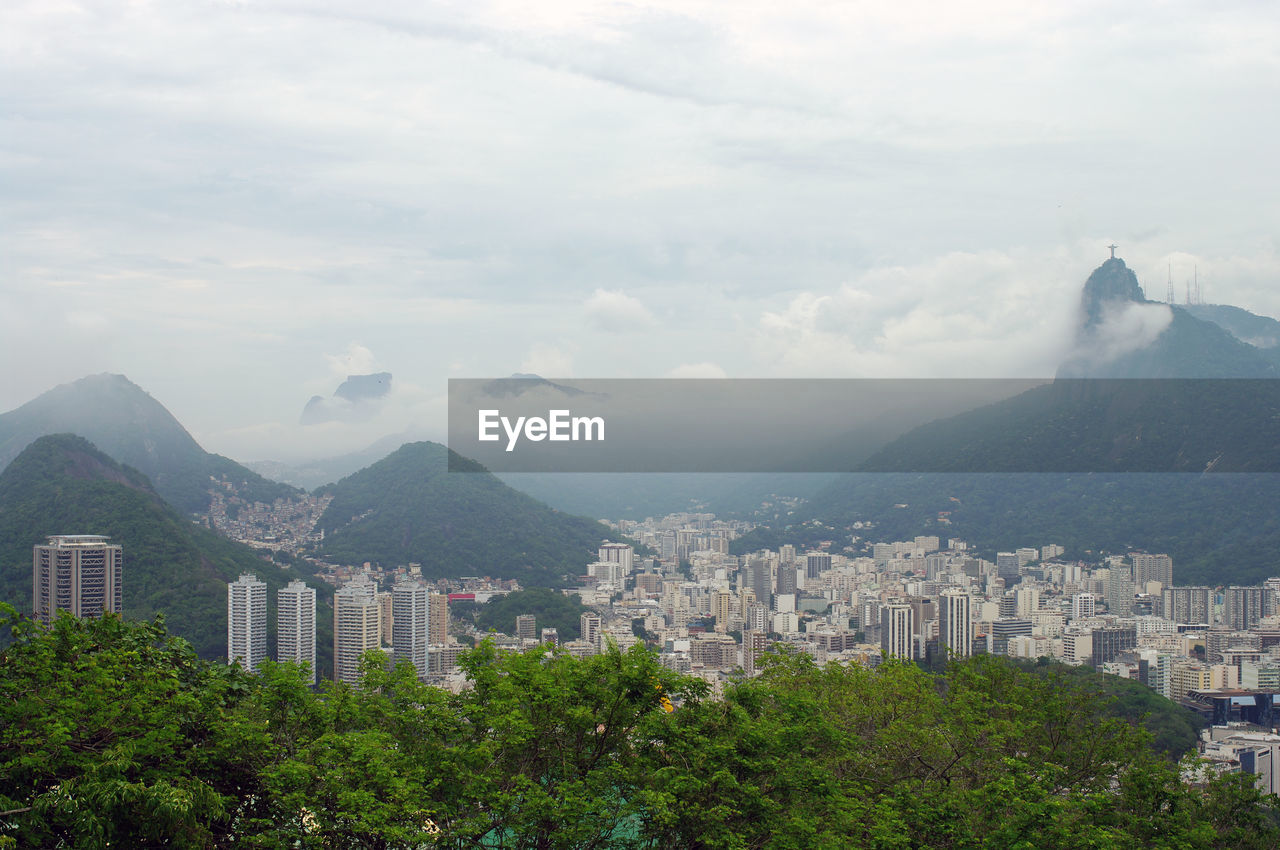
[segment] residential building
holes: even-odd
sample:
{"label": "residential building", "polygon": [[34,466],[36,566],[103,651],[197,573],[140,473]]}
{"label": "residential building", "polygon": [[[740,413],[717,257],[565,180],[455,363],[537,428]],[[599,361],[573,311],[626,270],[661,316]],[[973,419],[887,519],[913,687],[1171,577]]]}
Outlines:
{"label": "residential building", "polygon": [[334,681],[354,685],[359,683],[359,658],[367,651],[381,648],[381,609],[375,585],[370,581],[356,580],[337,590],[334,595]]}
{"label": "residential building", "polygon": [[281,662],[289,661],[309,665],[311,685],[317,682],[316,644],[316,590],[300,580],[295,580],[277,591],[277,660]]}
{"label": "residential building", "polygon": [[48,537],[47,543],[33,546],[33,617],[48,627],[61,609],[76,617],[96,617],[106,612],[122,613],[123,607],[122,585],[123,549],[121,545],[108,543],[109,537],[97,535],[57,535]]}
{"label": "residential building", "polygon": [[254,575],[246,573],[228,585],[227,618],[227,656],[229,663],[235,663],[250,671],[256,672],[267,657],[267,585]]}

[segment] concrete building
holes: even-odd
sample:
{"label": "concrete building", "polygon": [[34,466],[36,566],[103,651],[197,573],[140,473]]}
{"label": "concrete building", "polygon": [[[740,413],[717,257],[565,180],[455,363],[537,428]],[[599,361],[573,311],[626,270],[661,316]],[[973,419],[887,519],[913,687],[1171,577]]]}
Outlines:
{"label": "concrete building", "polygon": [[1211,615],[1213,594],[1212,589],[1206,586],[1185,586],[1183,587],[1165,587],[1162,591],[1162,616],[1179,624],[1209,624]]}
{"label": "concrete building", "polygon": [[910,604],[900,600],[894,600],[880,608],[881,649],[885,658],[894,657],[907,660],[914,658],[914,633],[913,610]]}
{"label": "concrete building", "polygon": [[359,661],[362,654],[372,649],[381,649],[381,609],[375,585],[370,581],[355,580],[334,593],[334,681],[355,685],[359,683]]}
{"label": "concrete building", "polygon": [[939,598],[939,648],[946,657],[967,657],[971,656],[974,636],[972,598],[967,592],[956,590],[943,592]]}
{"label": "concrete building", "polygon": [[277,660],[281,662],[291,661],[309,666],[311,685],[317,682],[316,645],[316,590],[300,580],[295,580],[277,591]]}
{"label": "concrete building", "polygon": [[602,631],[602,618],[598,615],[583,612],[580,616],[580,640],[594,647],[599,650]]}
{"label": "concrete building", "polygon": [[1168,554],[1161,554],[1132,553],[1130,557],[1133,563],[1133,573],[1135,584],[1140,588],[1144,588],[1146,584],[1153,581],[1158,582],[1164,587],[1172,586],[1173,572],[1172,559]]}
{"label": "concrete building", "polygon": [[532,614],[522,614],[516,616],[515,623],[515,636],[523,640],[537,641],[537,635],[536,616]]}
{"label": "concrete building", "polygon": [[266,584],[251,574],[246,573],[228,585],[227,618],[227,656],[229,663],[236,663],[245,669],[255,672],[267,657],[267,593]]}
{"label": "concrete building", "polygon": [[407,661],[416,669],[419,679],[425,678],[429,671],[428,656],[429,635],[428,622],[428,589],[418,581],[402,581],[394,585],[391,593],[393,614],[392,645],[394,662]]}
{"label": "concrete building", "polygon": [[48,627],[58,611],[65,610],[75,617],[96,617],[106,612],[121,613],[123,608],[122,582],[123,564],[123,546],[109,543],[109,537],[97,535],[57,535],[48,537],[47,543],[33,546],[33,617]]}
{"label": "concrete building", "polygon": [[429,644],[444,644],[448,642],[448,626],[449,622],[448,605],[448,595],[439,593],[432,592],[428,593],[428,636]]}

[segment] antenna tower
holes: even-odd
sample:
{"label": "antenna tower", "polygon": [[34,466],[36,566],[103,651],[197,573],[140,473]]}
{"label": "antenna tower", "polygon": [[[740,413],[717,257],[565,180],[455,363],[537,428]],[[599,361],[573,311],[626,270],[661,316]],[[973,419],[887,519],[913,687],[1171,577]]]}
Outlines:
{"label": "antenna tower", "polygon": [[1172,282],[1171,271],[1171,260],[1168,266],[1168,277],[1166,299],[1166,303],[1173,304],[1175,300],[1174,286]]}

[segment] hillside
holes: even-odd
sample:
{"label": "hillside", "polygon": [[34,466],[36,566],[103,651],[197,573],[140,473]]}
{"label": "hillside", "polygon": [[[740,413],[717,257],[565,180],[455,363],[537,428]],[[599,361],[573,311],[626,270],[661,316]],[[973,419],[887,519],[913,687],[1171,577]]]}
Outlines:
{"label": "hillside", "polygon": [[1205,472],[1280,472],[1280,380],[1175,379],[1157,380],[1061,379],[1004,401],[922,426],[889,443],[865,462],[859,472]]}
{"label": "hillside", "polygon": [[[1280,573],[1280,517],[1274,507],[1280,503],[1280,477],[1274,474],[1206,475],[1162,473],[1098,474],[902,474],[847,475],[806,504],[804,518],[821,521],[846,535],[856,533],[873,540],[901,540],[923,533],[963,539],[979,546],[984,558],[1020,546],[1038,546],[1052,542],[1066,546],[1068,558],[1086,558],[1101,552],[1121,553],[1136,549],[1165,552],[1174,558],[1176,583],[1252,583]],[[798,525],[735,541],[737,548],[760,548],[752,541],[791,542],[814,536],[813,528]],[[874,530],[853,531],[854,521],[874,522]],[[823,536],[838,537],[833,530]]]}
{"label": "hillside", "polygon": [[0,471],[33,441],[50,433],[79,433],[112,458],[143,473],[164,499],[184,513],[205,512],[209,505],[210,478],[231,483],[244,499],[268,502],[298,494],[295,488],[268,480],[225,457],[206,452],[164,406],[122,375],[98,374],[56,387],[14,410],[0,415]]}
{"label": "hillside", "polygon": [[[202,657],[212,658],[226,655],[226,585],[243,572],[252,572],[268,584],[269,596],[297,575],[262,559],[256,552],[190,522],[160,498],[142,473],[117,463],[80,436],[61,434],[37,438],[0,475],[0,599],[26,612],[31,610],[32,546],[55,534],[86,533],[107,535],[124,547],[124,599],[126,616],[149,620],[156,612],[163,612],[172,631],[190,641]],[[317,620],[328,625],[332,615],[317,612]]]}
{"label": "hillside", "polygon": [[[1274,509],[1280,500],[1280,392],[1280,382],[1267,379],[1271,355],[1184,309],[1145,301],[1131,271],[1115,258],[1096,269],[1083,289],[1077,350],[1100,346],[1108,315],[1118,309],[1171,310],[1167,327],[1147,345],[1093,365],[1092,376],[1165,380],[1062,380],[1080,363],[1065,364],[1058,381],[996,404],[920,427],[884,447],[861,467],[868,473],[841,477],[813,497],[788,526],[762,530],[735,544],[737,549],[809,539],[818,534],[848,539],[855,521],[874,523],[873,530],[856,532],[879,541],[929,534],[971,540],[988,556],[999,549],[1056,542],[1065,545],[1071,558],[1140,548],[1173,555],[1177,583],[1251,583],[1280,573],[1280,518]],[[1266,329],[1268,320],[1255,316],[1250,328]],[[1217,316],[1242,317],[1218,308]]]}
{"label": "hillside", "polygon": [[408,443],[384,459],[324,489],[335,496],[318,523],[326,536],[318,555],[344,564],[376,561],[388,565],[420,563],[427,577],[475,575],[520,579],[529,584],[558,583],[565,574],[581,574],[605,533],[605,527],[590,519],[561,513],[507,486],[472,461],[460,461],[475,472],[448,472],[449,449],[433,442]]}
{"label": "hillside", "polygon": [[1280,321],[1229,305],[1203,304],[1189,304],[1181,308],[1195,318],[1211,322],[1223,328],[1240,340],[1265,351],[1269,350],[1273,355],[1280,355]]}

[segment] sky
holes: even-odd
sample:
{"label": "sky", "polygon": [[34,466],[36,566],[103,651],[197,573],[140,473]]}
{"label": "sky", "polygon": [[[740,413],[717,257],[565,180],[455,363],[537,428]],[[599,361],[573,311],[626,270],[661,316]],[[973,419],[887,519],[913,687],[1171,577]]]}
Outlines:
{"label": "sky", "polygon": [[[166,405],[206,448],[244,461],[320,457],[357,449],[390,432],[443,433],[447,380],[533,372],[549,377],[1050,377],[1070,346],[1081,285],[1114,244],[1153,300],[1197,277],[1205,300],[1280,317],[1280,197],[1274,151],[1280,128],[1280,8],[1271,3],[773,2],[427,2],[308,0],[6,0],[0,11],[0,407],[10,410],[55,385],[103,371],[123,373]],[[330,396],[348,373],[392,372],[392,396],[363,421],[298,424],[310,396]]]}

